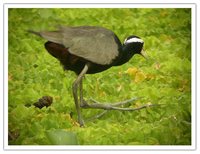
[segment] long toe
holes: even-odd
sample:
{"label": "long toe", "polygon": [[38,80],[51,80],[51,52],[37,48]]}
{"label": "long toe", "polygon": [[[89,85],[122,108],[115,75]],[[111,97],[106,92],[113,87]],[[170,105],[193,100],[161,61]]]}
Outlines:
{"label": "long toe", "polygon": [[83,99],[81,99],[80,103],[80,107],[83,108],[84,108],[84,107],[87,103],[87,101]]}

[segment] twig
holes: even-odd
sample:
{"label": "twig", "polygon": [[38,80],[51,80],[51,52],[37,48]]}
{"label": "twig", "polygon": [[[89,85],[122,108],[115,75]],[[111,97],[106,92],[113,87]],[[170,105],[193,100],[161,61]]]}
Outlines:
{"label": "twig", "polygon": [[15,138],[13,134],[9,131],[8,130],[8,135],[11,140],[14,140]]}

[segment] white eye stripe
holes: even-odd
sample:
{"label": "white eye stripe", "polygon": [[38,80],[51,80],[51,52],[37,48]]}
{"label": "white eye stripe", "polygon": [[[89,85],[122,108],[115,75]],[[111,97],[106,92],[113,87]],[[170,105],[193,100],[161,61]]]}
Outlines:
{"label": "white eye stripe", "polygon": [[143,43],[145,42],[141,39],[137,38],[133,38],[129,39],[126,39],[124,42],[124,44],[132,43],[137,42]]}

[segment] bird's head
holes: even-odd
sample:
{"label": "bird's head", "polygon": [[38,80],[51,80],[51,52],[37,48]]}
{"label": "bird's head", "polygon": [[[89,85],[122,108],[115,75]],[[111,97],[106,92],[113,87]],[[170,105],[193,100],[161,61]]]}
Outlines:
{"label": "bird's head", "polygon": [[132,35],[127,38],[125,40],[123,45],[129,50],[131,50],[131,51],[135,53],[133,54],[139,54],[146,58],[146,54],[143,49],[144,42],[140,37],[133,35]]}

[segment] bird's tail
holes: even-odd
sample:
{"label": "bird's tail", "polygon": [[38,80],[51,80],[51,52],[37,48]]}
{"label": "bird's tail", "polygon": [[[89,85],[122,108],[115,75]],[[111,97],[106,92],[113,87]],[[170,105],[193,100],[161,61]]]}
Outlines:
{"label": "bird's tail", "polygon": [[41,32],[37,32],[32,30],[27,30],[27,32],[37,35],[41,37],[42,37],[40,33]]}
{"label": "bird's tail", "polygon": [[51,42],[58,43],[58,44],[62,44],[62,41],[63,37],[61,32],[59,31],[43,31],[37,32],[32,30],[28,30],[28,32],[29,32],[36,35],[41,37]]}

